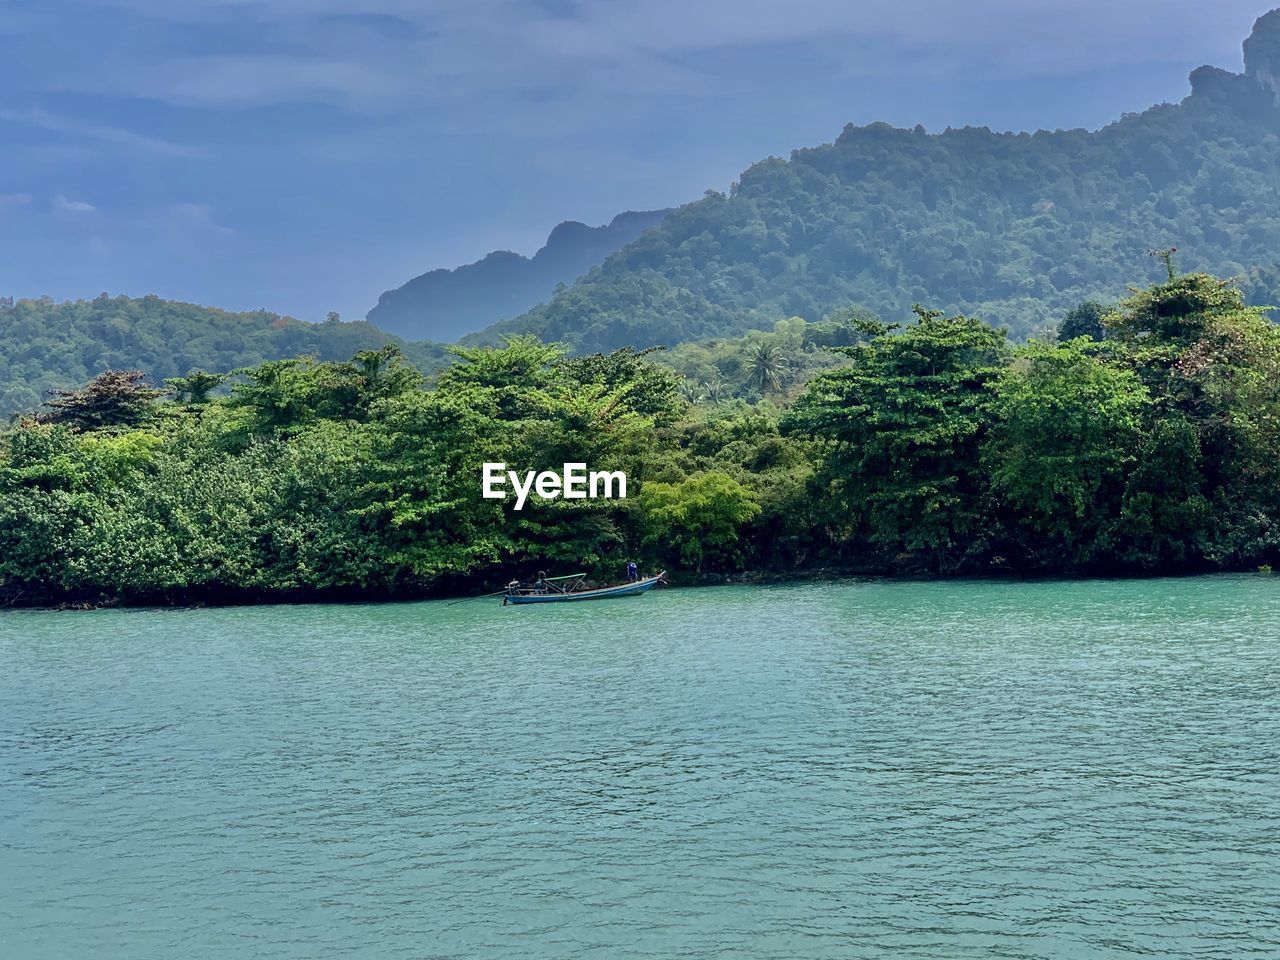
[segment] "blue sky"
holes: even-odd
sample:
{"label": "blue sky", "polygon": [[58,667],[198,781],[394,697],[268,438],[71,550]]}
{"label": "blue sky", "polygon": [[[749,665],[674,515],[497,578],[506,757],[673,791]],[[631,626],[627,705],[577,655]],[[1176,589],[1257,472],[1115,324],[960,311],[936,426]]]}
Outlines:
{"label": "blue sky", "polygon": [[150,293],[235,309],[262,307],[316,321],[333,308],[349,319],[362,317],[380,292],[432,267],[458,265],[495,248],[531,253],[561,219],[605,222],[618,211],[674,205],[728,185],[742,168],[763,157],[831,140],[846,121],[1027,129],[1102,125],[1122,113],[1186,95],[1188,70],[1205,63],[1241,70],[1240,44],[1266,0],[1076,0],[1067,4],[1016,0],[844,0],[593,0],[94,0],[0,0],[0,295],[71,297]]}

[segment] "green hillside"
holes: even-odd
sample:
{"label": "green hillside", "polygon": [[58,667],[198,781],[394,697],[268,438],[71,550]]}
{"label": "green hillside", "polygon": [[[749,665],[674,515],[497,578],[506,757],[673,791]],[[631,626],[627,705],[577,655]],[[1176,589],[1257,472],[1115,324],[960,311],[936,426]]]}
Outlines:
{"label": "green hillside", "polygon": [[1093,132],[1081,130],[1011,134],[971,127],[934,134],[877,124],[847,127],[835,142],[755,164],[724,194],[714,192],[677,212],[541,307],[476,336],[477,342],[493,342],[503,332],[526,331],[587,351],[678,342],[764,327],[793,314],[813,321],[850,302],[865,304],[884,316],[902,316],[915,303],[980,317],[1026,336],[1085,299],[1118,300],[1135,278],[1158,278],[1160,267],[1147,256],[1152,249],[1177,246],[1183,267],[1243,278],[1246,294],[1255,302],[1280,299],[1280,114],[1273,61],[1280,61],[1280,12],[1261,17],[1247,45],[1244,75],[1205,66],[1191,73],[1192,94],[1178,104],[1162,104]]}
{"label": "green hillside", "polygon": [[[358,351],[400,341],[365,322],[312,324],[265,311],[236,313],[148,296],[140,298],[102,296],[91,301],[54,302],[48,299],[0,300],[0,417],[33,410],[44,400],[48,390],[78,385],[107,369],[140,369],[155,381],[185,374],[194,368],[222,372],[283,358],[310,354],[322,360],[346,359]],[[442,361],[443,349],[433,344],[408,344],[403,347],[410,360],[427,371]]]}

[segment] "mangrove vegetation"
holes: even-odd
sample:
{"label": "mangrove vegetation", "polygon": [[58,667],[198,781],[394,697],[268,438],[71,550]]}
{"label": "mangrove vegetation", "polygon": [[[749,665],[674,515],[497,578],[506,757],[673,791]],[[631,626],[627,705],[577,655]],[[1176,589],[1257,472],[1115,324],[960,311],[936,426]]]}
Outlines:
{"label": "mangrove vegetation", "polygon": [[[629,558],[693,581],[747,570],[788,575],[818,570],[911,575],[1145,574],[1256,568],[1280,557],[1280,331],[1227,280],[1169,270],[1168,279],[1108,308],[1087,304],[1070,314],[1065,334],[1016,344],[983,320],[919,308],[898,326],[855,307],[816,325],[792,320],[743,338],[684,344],[670,351],[621,350],[581,356],[525,336],[496,347],[456,348],[453,364],[427,380],[394,343],[357,352],[352,360],[280,359],[217,374],[196,371],[155,384],[133,371],[109,371],[16,420],[0,439],[0,581],[5,602],[169,602],[436,595],[477,590],[538,569],[579,569],[613,580]],[[522,511],[481,496],[481,466],[493,460],[521,470],[557,469],[568,461],[627,473],[627,500],[530,500]]]}

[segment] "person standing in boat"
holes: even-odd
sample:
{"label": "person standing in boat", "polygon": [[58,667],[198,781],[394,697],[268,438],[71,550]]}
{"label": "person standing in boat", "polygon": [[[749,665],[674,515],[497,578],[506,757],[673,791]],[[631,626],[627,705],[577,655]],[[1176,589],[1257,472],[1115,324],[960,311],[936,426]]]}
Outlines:
{"label": "person standing in boat", "polygon": [[629,561],[626,566],[626,574],[629,581],[634,582],[639,581],[638,564],[634,561]]}

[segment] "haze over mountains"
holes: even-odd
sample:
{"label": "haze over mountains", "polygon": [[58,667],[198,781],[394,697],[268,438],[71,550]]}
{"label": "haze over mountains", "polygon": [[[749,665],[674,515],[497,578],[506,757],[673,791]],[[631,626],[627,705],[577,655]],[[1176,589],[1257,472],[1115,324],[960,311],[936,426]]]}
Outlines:
{"label": "haze over mountains", "polygon": [[671,209],[620,213],[605,225],[594,227],[575,221],[564,221],[553,229],[544,246],[531,258],[509,251],[496,251],[475,262],[453,269],[435,269],[381,295],[376,306],[367,314],[367,320],[384,330],[412,340],[451,341],[505,319],[515,317],[553,296],[558,284],[569,283],[662,220]]}
{"label": "haze over mountains", "polygon": [[[432,271],[383,296],[366,324],[319,329],[268,313],[228,314],[150,298],[83,301],[65,307],[28,300],[0,309],[0,392],[6,411],[21,408],[47,387],[70,385],[107,366],[140,368],[157,377],[183,372],[161,358],[165,342],[184,365],[216,369],[307,350],[329,356],[349,342],[367,346],[393,337],[495,343],[504,335],[529,332],[584,353],[735,335],[796,315],[812,321],[856,303],[889,320],[904,319],[914,303],[1004,324],[1018,337],[1048,329],[1084,298],[1112,302],[1164,270],[1149,252],[1176,245],[1178,267],[1238,278],[1253,303],[1280,303],[1280,10],[1258,19],[1246,43],[1243,74],[1206,66],[1191,72],[1191,94],[1097,129],[1012,134],[971,127],[936,133],[877,124],[847,127],[834,142],[753,164],[726,194],[713,192],[676,210],[621,214],[603,228],[561,223],[534,258],[498,253],[456,270]],[[423,353],[431,365],[442,356],[433,346]]]}
{"label": "haze over mountains", "polygon": [[982,317],[1024,336],[1050,325],[1082,299],[1114,300],[1160,271],[1149,251],[1177,245],[1179,267],[1241,277],[1254,301],[1277,302],[1280,236],[1280,11],[1260,18],[1245,46],[1244,74],[1204,66],[1191,73],[1191,94],[1178,104],[1161,104],[1092,132],[1081,130],[1011,134],[980,128],[949,129],[939,135],[876,124],[846,128],[834,143],[755,163],[726,194],[713,193],[680,209],[545,304],[476,338],[493,343],[502,334],[529,332],[587,351],[676,342],[764,327],[793,314],[812,321],[851,303],[861,303],[887,318],[904,318],[913,303]]}

